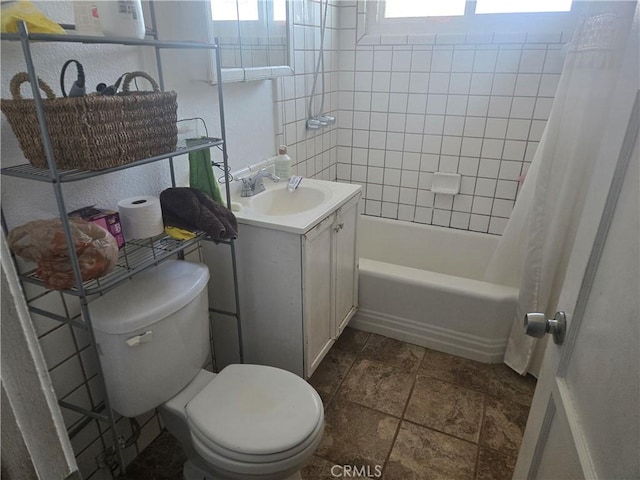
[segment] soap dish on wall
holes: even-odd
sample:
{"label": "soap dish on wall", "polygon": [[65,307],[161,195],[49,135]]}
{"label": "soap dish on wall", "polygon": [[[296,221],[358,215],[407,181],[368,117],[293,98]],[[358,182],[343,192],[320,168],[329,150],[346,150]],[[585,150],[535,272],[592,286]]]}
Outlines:
{"label": "soap dish on wall", "polygon": [[433,175],[431,191],[435,193],[453,195],[458,194],[460,190],[461,178],[460,174],[436,172]]}

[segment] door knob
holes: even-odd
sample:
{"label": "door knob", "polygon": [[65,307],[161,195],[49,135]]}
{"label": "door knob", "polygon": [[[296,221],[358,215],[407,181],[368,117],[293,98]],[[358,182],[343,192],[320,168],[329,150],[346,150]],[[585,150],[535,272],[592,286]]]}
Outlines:
{"label": "door knob", "polygon": [[566,314],[562,311],[558,311],[553,319],[546,319],[546,315],[543,313],[529,313],[524,316],[524,330],[527,335],[534,337],[543,337],[545,333],[552,333],[554,342],[559,345],[563,343],[565,337],[566,327]]}

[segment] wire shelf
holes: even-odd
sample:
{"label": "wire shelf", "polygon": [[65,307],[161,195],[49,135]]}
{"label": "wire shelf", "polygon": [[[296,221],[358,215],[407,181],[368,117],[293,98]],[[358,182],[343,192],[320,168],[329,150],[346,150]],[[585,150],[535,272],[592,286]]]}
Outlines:
{"label": "wire shelf", "polygon": [[[196,244],[206,236],[200,231],[193,239],[183,241],[174,239],[166,235],[149,239],[129,241],[119,252],[119,257],[115,268],[108,274],[100,278],[84,282],[84,295],[90,295],[102,293],[114,287],[124,279],[149,267]],[[25,281],[46,288],[43,280],[33,270],[20,276]],[[62,291],[75,296],[82,296],[76,286]]]}
{"label": "wire shelf", "polygon": [[[153,39],[137,39],[125,37],[111,37],[69,34],[28,33],[27,38],[31,41],[95,44],[107,44],[137,46],[149,46],[164,49],[193,49],[214,50],[218,49],[218,45],[213,43],[190,41],[165,41]],[[20,41],[22,36],[18,33],[1,33],[0,40],[15,41]]]}
{"label": "wire shelf", "polygon": [[[58,178],[60,183],[72,182],[107,174],[126,169],[147,164],[177,156],[201,149],[222,145],[224,140],[217,138],[206,138],[194,145],[178,149],[175,151],[164,154],[135,161],[127,164],[101,170],[86,170],[82,169],[58,170]],[[30,164],[23,164],[0,169],[0,173],[4,175],[51,183],[58,183],[51,175],[49,168],[44,169],[36,167]]]}
{"label": "wire shelf", "polygon": [[[95,420],[108,422],[108,429],[98,428],[103,450],[101,455],[113,472],[126,477],[125,445],[119,439],[117,422],[121,419],[112,409],[100,362],[97,356],[98,346],[91,328],[91,315],[87,296],[106,292],[136,274],[169,258],[176,256],[209,237],[199,231],[194,239],[183,241],[176,240],[164,235],[145,240],[130,241],[120,250],[117,265],[112,272],[102,278],[82,283],[79,289],[75,287],[61,291],[79,299],[80,312],[72,318],[68,317],[69,311],[64,304],[67,317],[30,304],[30,313],[44,316],[80,328],[87,328],[97,367],[95,375],[89,378],[83,371],[84,381],[78,388],[90,389],[89,382],[96,378],[97,387],[106,393],[102,403],[85,409],[63,399],[60,404],[83,415],[83,419],[73,425],[68,431],[71,436],[83,433],[85,427]],[[55,195],[61,219],[67,217],[62,183],[82,180],[162,160],[168,159],[172,187],[176,186],[173,157],[210,147],[217,146],[222,150],[222,168],[224,173],[229,171],[226,146],[223,140],[226,135],[222,84],[218,84],[217,88],[220,138],[206,138],[204,142],[161,155],[140,160],[124,165],[97,171],[78,169],[36,168],[29,164],[24,164],[0,169],[2,175],[49,183]],[[115,44],[154,47],[160,89],[164,88],[163,72],[160,49],[185,49],[210,50],[215,56],[216,78],[222,78],[220,49],[217,43],[166,41],[158,40],[154,1],[149,1],[151,28],[146,31],[152,38],[139,39],[99,37],[80,35],[58,35],[29,33],[25,22],[18,22],[19,33],[0,33],[0,41],[20,41],[31,84],[36,86],[37,78],[31,48],[31,42],[74,42],[90,44]],[[242,330],[239,311],[238,278],[234,241],[222,241],[230,246],[240,363],[243,362]],[[33,270],[20,276],[23,283],[37,284],[45,290],[42,294],[51,292]],[[40,96],[36,94],[35,105],[41,127],[46,125],[45,116]],[[50,159],[54,158],[48,130],[43,128],[43,145]],[[75,278],[81,277],[78,266],[75,261],[73,267]],[[69,248],[73,248],[71,236],[67,230]],[[74,353],[79,356],[81,351],[76,344]],[[215,359],[214,347],[211,343],[212,359]],[[3,228],[6,232],[6,223],[2,216]],[[230,182],[230,177],[225,173],[225,180]],[[230,195],[227,189],[227,201],[230,202]]]}

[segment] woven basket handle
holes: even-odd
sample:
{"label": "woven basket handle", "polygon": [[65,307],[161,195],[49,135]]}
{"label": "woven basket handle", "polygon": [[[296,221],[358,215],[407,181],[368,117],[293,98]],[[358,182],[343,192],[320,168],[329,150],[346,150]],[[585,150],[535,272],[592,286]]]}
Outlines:
{"label": "woven basket handle", "polygon": [[122,92],[126,93],[130,93],[130,84],[132,80],[138,77],[145,78],[150,83],[152,87],[154,92],[160,92],[160,88],[157,82],[150,75],[145,72],[141,71],[135,71],[126,74],[123,83],[122,88]]}
{"label": "woven basket handle", "polygon": [[[14,100],[22,100],[23,98],[20,91],[21,85],[26,82],[30,81],[28,73],[24,72],[20,72],[15,75],[12,79],[10,83],[10,91]],[[55,99],[56,96],[51,87],[38,77],[37,77],[39,87],[45,94],[48,99]]]}

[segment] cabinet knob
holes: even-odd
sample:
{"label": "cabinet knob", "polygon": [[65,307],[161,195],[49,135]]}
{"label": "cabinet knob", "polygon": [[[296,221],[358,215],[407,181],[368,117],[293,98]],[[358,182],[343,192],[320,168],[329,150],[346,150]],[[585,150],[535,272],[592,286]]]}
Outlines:
{"label": "cabinet knob", "polygon": [[339,223],[335,228],[334,226],[334,231],[337,232],[339,232],[342,228],[343,230],[344,224],[345,223]]}

